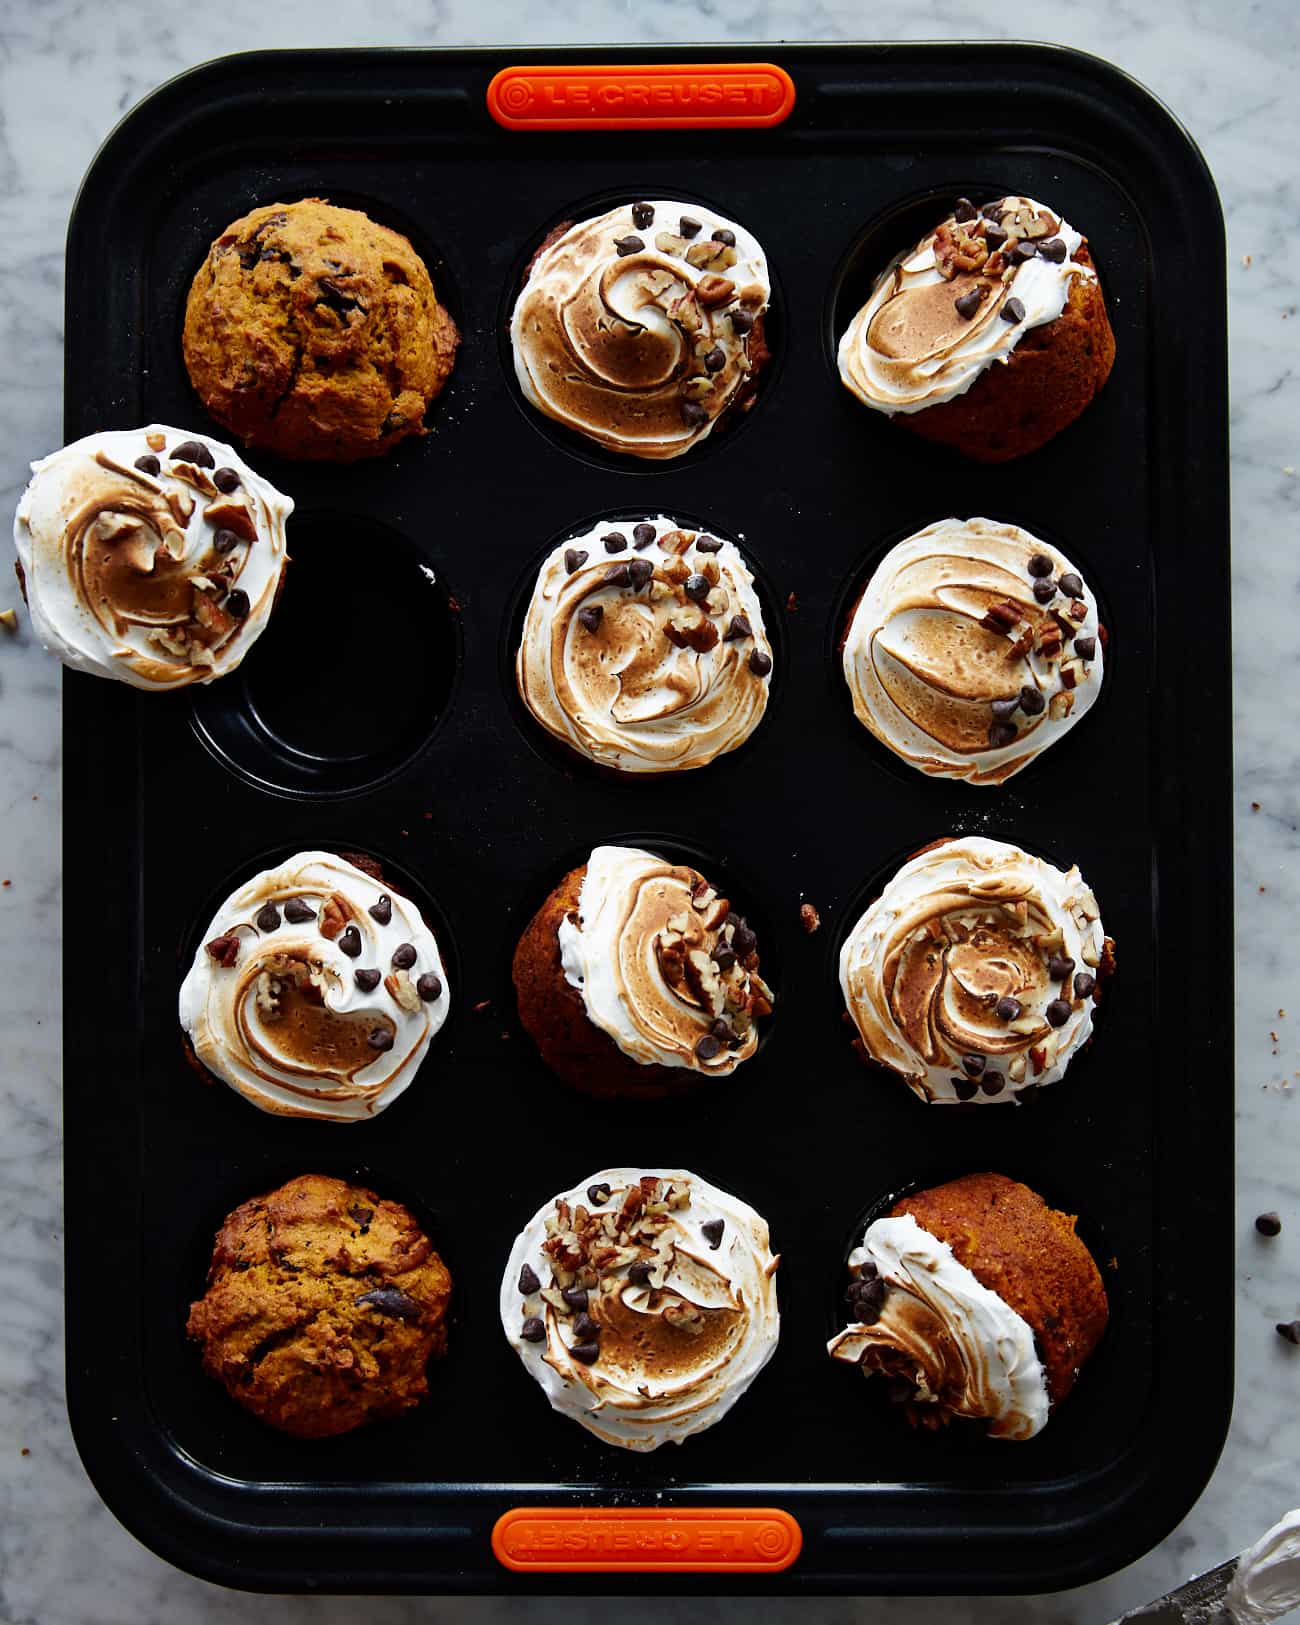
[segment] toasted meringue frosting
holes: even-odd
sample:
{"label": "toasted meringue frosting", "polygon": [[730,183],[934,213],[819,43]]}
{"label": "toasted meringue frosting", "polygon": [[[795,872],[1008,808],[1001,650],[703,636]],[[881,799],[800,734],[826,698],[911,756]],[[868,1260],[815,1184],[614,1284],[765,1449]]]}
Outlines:
{"label": "toasted meringue frosting", "polygon": [[853,613],[842,651],[843,669],[858,720],[900,758],[930,776],[959,778],[978,786],[1003,784],[1074,727],[1097,699],[1103,676],[1104,654],[1095,599],[1074,565],[1058,550],[1012,524],[954,518],[937,521],[892,548],[877,567]]}
{"label": "toasted meringue frosting", "polygon": [[[1077,257],[1086,244],[1080,234],[1043,205],[1025,197],[1007,196],[964,221],[954,215],[887,266],[839,342],[838,361],[842,382],[864,404],[887,414],[914,413],[964,394],[988,366],[1006,362],[1025,333],[1060,317],[1075,279],[1097,277],[1092,264]],[[992,225],[994,244],[983,234]],[[963,316],[958,300],[972,313]],[[1007,233],[998,247],[997,233]]]}
{"label": "toasted meringue frosting", "polygon": [[[763,248],[741,225],[694,205],[663,200],[618,208],[571,226],[537,255],[513,311],[511,333],[516,374],[527,400],[545,415],[613,451],[650,459],[676,458],[706,438],[751,377],[751,328],[770,302],[770,279]],[[638,226],[648,208],[653,219]]]}
{"label": "toasted meringue frosting", "polygon": [[408,1087],[449,1011],[449,986],[438,946],[413,902],[334,853],[309,850],[256,875],[221,904],[180,990],[179,1017],[200,1063],[266,1113],[341,1122],[373,1119]]}
{"label": "toasted meringue frosting", "polygon": [[[32,464],[32,478],[15,511],[14,537],[34,629],[43,645],[70,667],[149,691],[211,682],[236,668],[269,620],[287,556],[284,525],[295,504],[249,468],[229,445],[156,423],[142,429],[104,432],[85,437]],[[156,476],[135,465],[152,457],[160,466]],[[201,446],[200,458],[175,454]]]}
{"label": "toasted meringue frosting", "polygon": [[528,608],[516,661],[516,679],[522,700],[537,721],[565,745],[605,767],[629,773],[660,773],[704,766],[745,741],[765,712],[773,658],[752,576],[735,545],[660,516],[636,521],[602,523],[556,548],[543,564]]}
{"label": "toasted meringue frosting", "polygon": [[779,1336],[779,1309],[767,1223],[747,1204],[688,1172],[615,1168],[600,1172],[540,1208],[514,1243],[501,1285],[500,1314],[507,1338],[556,1410],[574,1419],[605,1442],[641,1452],[684,1439],[715,1424],[732,1408],[771,1357]]}
{"label": "toasted meringue frosting", "polygon": [[[1074,866],[1067,873],[1006,843],[979,836],[962,836],[919,854],[902,867],[853,928],[840,951],[839,976],[845,1002],[867,1056],[899,1074],[924,1101],[995,1103],[1013,1100],[1022,1088],[1056,1083],[1092,1033],[1093,997],[1106,946],[1096,899]],[[1009,999],[1019,1008],[999,1016],[997,1006]]]}
{"label": "toasted meringue frosting", "polygon": [[950,1246],[921,1228],[911,1214],[875,1220],[848,1261],[855,1279],[879,1279],[885,1287],[878,1320],[868,1324],[854,1320],[826,1345],[834,1359],[859,1365],[867,1377],[880,1370],[913,1384],[912,1404],[941,1406],[945,1412],[961,1417],[987,1419],[991,1438],[1021,1440],[1033,1437],[1046,1424],[1049,1408],[1046,1374],[1035,1350],[1033,1331],[1024,1318],[955,1258]]}
{"label": "toasted meringue frosting", "polygon": [[756,1019],[771,1013],[774,996],[759,974],[757,945],[750,927],[697,871],[636,848],[604,846],[592,850],[581,887],[577,917],[567,915],[558,929],[564,978],[580,991],[588,1018],[638,1064],[692,1069],[711,1076],[730,1073],[758,1049]]}

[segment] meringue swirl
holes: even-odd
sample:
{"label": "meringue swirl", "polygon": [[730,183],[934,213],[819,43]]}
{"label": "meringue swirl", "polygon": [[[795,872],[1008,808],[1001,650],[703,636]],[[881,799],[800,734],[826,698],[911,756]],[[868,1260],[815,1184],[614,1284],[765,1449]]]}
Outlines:
{"label": "meringue swirl", "polygon": [[413,902],[343,858],[326,851],[305,851],[255,876],[227,899],[215,915],[180,990],[179,1017],[200,1063],[264,1112],[329,1121],[373,1119],[408,1087],[449,1011],[448,979],[436,942]]}
{"label": "meringue swirl", "polygon": [[974,1101],[983,1104],[1014,1099],[1021,1089],[1055,1083],[1092,1034],[1095,984],[1110,956],[1095,898],[1074,866],[1067,873],[1004,842],[963,835],[923,852],[904,865],[855,924],[840,951],[839,972],[842,993],[866,1056],[900,1074],[920,1099],[937,1102]]}
{"label": "meringue swirl", "polygon": [[543,564],[527,611],[516,663],[516,681],[525,706],[548,733],[593,762],[626,773],[659,773],[701,767],[745,741],[766,711],[772,655],[751,573],[733,543],[693,531],[663,515],[634,522],[603,523],[557,547]]}
{"label": "meringue swirl", "polygon": [[515,370],[526,399],[545,415],[613,451],[650,459],[673,459],[705,439],[723,414],[740,400],[765,355],[760,322],[771,296],[770,277],[762,247],[742,226],[697,206],[662,200],[618,208],[570,226],[538,252],[513,310],[511,331]]}
{"label": "meringue swirl", "polygon": [[1095,598],[1067,557],[1023,529],[979,518],[937,520],[894,547],[878,565],[854,611],[842,652],[843,670],[858,720],[898,757],[930,776],[958,778],[979,786],[1003,784],[1074,727],[1097,699],[1103,677],[1104,653]]}
{"label": "meringue swirl", "polygon": [[1039,1432],[1049,1417],[1047,1376],[1036,1352],[1032,1329],[1022,1316],[957,1260],[950,1246],[923,1229],[911,1214],[875,1220],[848,1261],[854,1277],[875,1277],[887,1285],[878,1320],[872,1323],[852,1322],[826,1345],[831,1358],[858,1365],[868,1377],[878,1370],[913,1384],[912,1404],[936,1406],[943,1415],[987,1419],[990,1438],[1024,1440]]}
{"label": "meringue swirl", "polygon": [[[268,623],[286,561],[285,524],[294,502],[253,472],[230,446],[156,423],[141,429],[103,432],[86,437],[31,465],[33,476],[15,512],[14,537],[33,625],[42,644],[70,667],[150,691],[213,681],[235,669]],[[199,458],[176,455],[199,447]]]}
{"label": "meringue swirl", "polygon": [[756,1020],[771,1013],[774,996],[760,975],[756,940],[749,926],[697,871],[638,849],[603,845],[592,851],[581,887],[577,917],[567,916],[558,929],[564,979],[580,991],[587,1017],[638,1064],[693,1069],[711,1076],[728,1074],[755,1053],[758,1043]]}
{"label": "meringue swirl", "polygon": [[[1097,277],[1081,235],[1043,205],[1022,196],[1008,196],[963,220],[954,215],[889,264],[841,338],[837,351],[841,381],[863,404],[887,414],[914,413],[964,394],[988,366],[1007,361],[1024,333],[1057,319],[1065,308],[1074,280]],[[964,317],[957,301],[970,301],[976,308]],[[984,236],[991,225],[996,228],[992,242]]]}
{"label": "meringue swirl", "polygon": [[642,1452],[681,1441],[717,1423],[747,1390],[776,1349],[780,1319],[768,1225],[750,1206],[689,1172],[612,1168],[598,1173],[540,1208],[517,1238],[507,1263],[500,1291],[500,1317],[507,1338],[556,1411],[577,1421],[604,1442]]}

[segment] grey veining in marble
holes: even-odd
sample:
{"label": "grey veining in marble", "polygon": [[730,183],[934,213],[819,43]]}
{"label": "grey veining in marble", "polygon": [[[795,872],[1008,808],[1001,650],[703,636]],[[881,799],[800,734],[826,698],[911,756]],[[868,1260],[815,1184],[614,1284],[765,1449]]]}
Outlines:
{"label": "grey veining in marble", "polygon": [[[63,236],[78,180],[113,121],[162,79],[215,53],[254,46],[619,41],[1034,37],[1077,46],[1114,59],[1163,97],[1185,121],[1215,170],[1228,217],[1232,367],[1238,963],[1239,1385],[1236,1415],[1220,1469],[1199,1505],[1158,1550],[1114,1578],[1073,1593],[1035,1599],[744,1604],[744,1618],[948,1625],[995,1621],[1095,1625],[1241,1548],[1300,1499],[1300,1353],[1273,1334],[1272,1322],[1300,1314],[1300,999],[1296,923],[1300,913],[1300,321],[1295,270],[1300,263],[1300,9],[1293,0],[1044,0],[1028,10],[977,0],[886,7],[838,0],[656,0],[552,0],[544,8],[513,0],[391,0],[372,20],[361,7],[282,10],[261,0],[227,0],[212,12],[126,0],[0,0],[0,505],[11,511],[30,460],[60,443]],[[224,1592],[171,1570],[124,1533],[100,1503],[78,1464],[63,1410],[58,1064],[59,993],[58,674],[23,629],[0,639],[0,806],[0,1013],[6,1061],[0,1081],[0,1305],[0,1620],[10,1625],[139,1625],[269,1619],[298,1622],[568,1620],[573,1605],[409,1600],[257,1599]],[[740,1605],[678,1605],[683,1618],[739,1621]],[[1273,1243],[1255,1237],[1253,1214],[1276,1207],[1286,1227]],[[665,1609],[621,1604],[618,1618],[659,1620]],[[1,543],[0,608],[16,601]]]}

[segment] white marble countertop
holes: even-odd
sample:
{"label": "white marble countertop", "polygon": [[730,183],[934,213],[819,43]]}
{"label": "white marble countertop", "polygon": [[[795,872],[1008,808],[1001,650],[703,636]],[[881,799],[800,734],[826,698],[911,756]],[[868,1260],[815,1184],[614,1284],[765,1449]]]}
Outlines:
{"label": "white marble countertop", "polygon": [[[10,0],[0,8],[0,348],[0,506],[12,510],[32,459],[61,443],[62,264],[65,226],[80,177],[112,123],[159,81],[210,56],[254,46],[886,38],[1036,37],[1110,57],[1172,105],[1205,151],[1223,195],[1228,229],[1232,375],[1238,971],[1238,1402],[1229,1440],[1214,1481],[1184,1523],[1155,1552],[1111,1579],[1072,1593],[1029,1599],[922,1599],[677,1605],[698,1619],[878,1621],[955,1625],[978,1621],[1097,1625],[1239,1549],[1300,1499],[1300,1353],[1274,1334],[1272,1322],[1300,1314],[1300,1008],[1294,928],[1300,903],[1300,660],[1300,334],[1295,267],[1300,263],[1300,99],[1300,14],[1293,1],[1129,0],[1043,0],[1028,13],[982,0],[921,0],[907,9],[839,0],[663,0],[648,9],[623,0],[553,0],[544,9],[512,0],[389,0],[373,33],[361,7],[284,10],[257,0],[225,0],[214,14],[122,1]],[[11,1625],[104,1625],[277,1619],[286,1621],[569,1619],[573,1603],[253,1598],[226,1592],[173,1571],[123,1532],[81,1472],[63,1407],[59,1071],[59,673],[24,629],[0,640],[0,1017],[8,1060],[0,1077],[0,1304],[0,1620]],[[1273,1243],[1255,1236],[1252,1218],[1277,1208],[1286,1228]],[[623,1602],[620,1620],[660,1620],[666,1605]],[[15,598],[2,562],[0,609]]]}

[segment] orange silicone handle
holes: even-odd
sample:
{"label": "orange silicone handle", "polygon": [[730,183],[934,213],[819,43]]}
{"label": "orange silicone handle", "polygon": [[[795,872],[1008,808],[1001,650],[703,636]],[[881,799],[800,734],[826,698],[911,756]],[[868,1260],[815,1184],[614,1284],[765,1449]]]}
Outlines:
{"label": "orange silicone handle", "polygon": [[496,74],[487,89],[487,109],[499,124],[513,131],[654,128],[766,128],[786,120],[795,105],[795,88],[786,70],[770,63],[528,66],[507,67]]}
{"label": "orange silicone handle", "polygon": [[497,1521],[492,1534],[493,1553],[506,1568],[523,1573],[623,1572],[775,1574],[793,1565],[802,1547],[801,1527],[788,1512],[771,1508],[520,1508],[507,1512]]}

